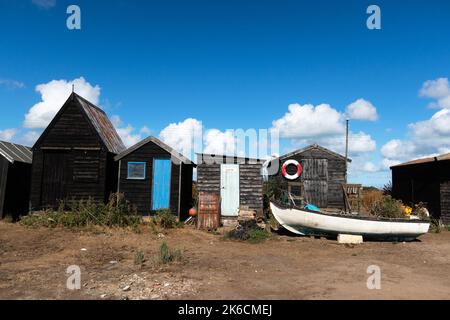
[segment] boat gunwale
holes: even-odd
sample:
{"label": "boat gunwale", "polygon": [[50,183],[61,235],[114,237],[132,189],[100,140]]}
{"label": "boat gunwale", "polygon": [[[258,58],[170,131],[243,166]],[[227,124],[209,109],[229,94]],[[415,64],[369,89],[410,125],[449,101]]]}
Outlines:
{"label": "boat gunwale", "polygon": [[281,202],[271,200],[270,202],[278,208],[281,209],[293,209],[302,211],[315,214],[326,216],[339,218],[343,218],[361,220],[381,222],[390,222],[413,223],[431,223],[431,220],[417,219],[395,218],[374,217],[368,216],[347,215],[326,213],[321,211],[315,211],[304,208],[298,207],[300,206],[290,204],[288,205],[280,203]]}

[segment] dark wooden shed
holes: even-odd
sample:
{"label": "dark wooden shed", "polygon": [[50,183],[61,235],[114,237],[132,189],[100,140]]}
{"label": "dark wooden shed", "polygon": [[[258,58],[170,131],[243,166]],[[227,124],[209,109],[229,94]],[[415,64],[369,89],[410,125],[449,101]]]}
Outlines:
{"label": "dark wooden shed", "polygon": [[195,166],[191,161],[155,137],[148,137],[115,157],[115,159],[119,164],[119,178],[118,191],[124,194],[126,199],[136,206],[139,213],[145,215],[149,215],[155,211],[163,209],[169,209],[181,219],[188,218],[188,212],[192,205],[192,187],[193,169]]}
{"label": "dark wooden shed", "polygon": [[[287,154],[273,160],[270,163],[267,167],[269,179],[275,181],[282,189],[287,191],[293,195],[294,199],[302,200],[322,208],[345,209],[346,207],[343,184],[346,184],[346,158],[341,155],[321,146],[314,144]],[[297,163],[300,164],[301,172],[297,177]],[[286,165],[285,169],[287,174],[283,174],[282,165]],[[349,163],[352,160],[348,159]]]}
{"label": "dark wooden shed", "polygon": [[0,215],[3,219],[7,215],[12,216],[15,221],[19,216],[27,213],[29,209],[30,189],[31,168],[32,160],[32,152],[30,148],[21,145],[0,141]]}
{"label": "dark wooden shed", "polygon": [[391,167],[392,173],[392,193],[393,197],[400,200],[407,205],[412,205],[421,202],[425,204],[431,215],[436,219],[441,219],[443,223],[450,224],[450,153],[438,156],[415,160],[397,165]]}
{"label": "dark wooden shed", "polygon": [[230,156],[206,154],[197,154],[197,188],[199,193],[212,194],[220,195],[220,213],[223,220],[237,220],[240,209],[248,210],[252,210],[259,216],[263,216],[263,185],[262,168],[263,160]]}
{"label": "dark wooden shed", "polygon": [[104,111],[73,92],[32,148],[33,154],[31,193],[31,203],[34,210],[58,206],[60,200],[67,200],[67,201],[91,198],[98,202],[106,202],[112,192],[117,190],[117,164],[114,160],[114,156],[125,150],[124,144]]}

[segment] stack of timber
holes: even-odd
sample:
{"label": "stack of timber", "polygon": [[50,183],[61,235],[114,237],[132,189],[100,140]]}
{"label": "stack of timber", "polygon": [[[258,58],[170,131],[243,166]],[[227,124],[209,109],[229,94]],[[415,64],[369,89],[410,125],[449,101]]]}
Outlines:
{"label": "stack of timber", "polygon": [[257,215],[257,213],[256,211],[251,209],[247,206],[241,206],[239,210],[238,221],[240,223],[247,221],[255,220]]}
{"label": "stack of timber", "polygon": [[204,230],[216,230],[220,225],[220,198],[218,194],[205,192],[200,192],[199,195],[198,207],[198,211],[197,228]]}

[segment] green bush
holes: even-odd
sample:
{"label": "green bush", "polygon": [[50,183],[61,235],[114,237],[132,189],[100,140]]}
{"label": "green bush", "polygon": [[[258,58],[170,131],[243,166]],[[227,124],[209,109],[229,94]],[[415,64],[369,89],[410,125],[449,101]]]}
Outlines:
{"label": "green bush", "polygon": [[61,202],[57,210],[49,210],[38,214],[34,214],[26,216],[21,219],[21,224],[28,226],[54,227],[59,225],[69,228],[76,228],[85,227],[93,225],[98,225],[112,227],[131,227],[135,229],[142,223],[142,217],[137,215],[136,211],[124,198],[123,194],[112,194],[107,204],[95,202],[91,197],[87,200],[70,201],[68,204]]}
{"label": "green bush", "polygon": [[159,250],[157,258],[157,262],[161,264],[167,264],[172,263],[172,262],[181,260],[181,251],[178,249],[172,249],[168,246],[166,242],[163,242],[160,247]]}
{"label": "green bush", "polygon": [[252,229],[248,231],[248,233],[249,237],[247,241],[248,241],[251,243],[258,243],[270,238],[271,234],[265,230],[261,229]]}
{"label": "green bush", "polygon": [[181,226],[181,225],[178,221],[177,216],[173,214],[170,210],[166,209],[162,209],[164,210],[160,210],[156,211],[156,216],[155,218],[156,222],[161,228],[166,229],[176,228]]}
{"label": "green bush", "polygon": [[442,226],[439,220],[435,219],[432,219],[431,221],[430,228],[430,232],[437,233],[441,233],[442,229]]}
{"label": "green bush", "polygon": [[403,207],[401,202],[392,198],[392,197],[388,195],[381,198],[373,203],[370,209],[371,214],[378,217],[395,218],[401,218],[405,216],[403,211]]}
{"label": "green bush", "polygon": [[265,230],[260,228],[254,220],[249,221],[245,221],[232,230],[225,233],[224,239],[232,239],[244,241],[247,241],[251,243],[258,243],[270,238],[271,234]]}

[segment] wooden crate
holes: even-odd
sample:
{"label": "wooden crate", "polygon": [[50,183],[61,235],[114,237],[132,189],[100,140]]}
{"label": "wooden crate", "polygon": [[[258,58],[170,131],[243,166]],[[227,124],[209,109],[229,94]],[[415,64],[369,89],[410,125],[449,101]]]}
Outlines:
{"label": "wooden crate", "polygon": [[214,193],[200,192],[198,202],[198,211],[197,228],[204,230],[214,230],[220,227],[220,199],[219,195]]}

